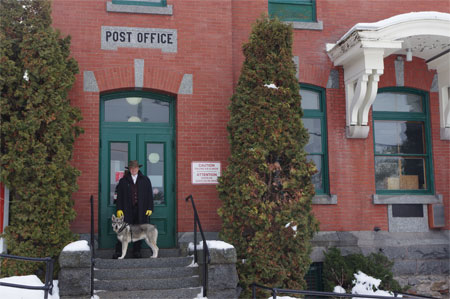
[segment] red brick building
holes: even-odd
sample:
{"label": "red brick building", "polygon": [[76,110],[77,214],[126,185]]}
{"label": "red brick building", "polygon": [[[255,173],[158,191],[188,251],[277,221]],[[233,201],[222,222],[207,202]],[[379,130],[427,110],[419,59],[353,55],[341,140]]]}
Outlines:
{"label": "red brick building", "polygon": [[[193,231],[193,210],[184,199],[191,193],[195,199],[204,230],[214,234],[220,230],[221,223],[216,211],[220,204],[215,185],[199,176],[204,171],[213,176],[226,167],[229,150],[226,127],[229,116],[227,108],[237,82],[244,57],[240,48],[247,41],[253,22],[264,13],[277,16],[294,25],[293,55],[297,66],[305,113],[305,123],[312,135],[307,149],[320,170],[314,180],[317,191],[312,207],[321,224],[313,259],[320,261],[322,248],[332,245],[364,253],[380,249],[405,251],[402,258],[395,257],[397,275],[448,274],[448,267],[441,266],[440,259],[448,259],[448,236],[450,213],[450,108],[449,97],[450,75],[450,6],[448,1],[388,0],[297,0],[293,1],[271,0],[53,0],[53,26],[72,38],[71,53],[79,63],[80,73],[70,95],[73,105],[81,108],[84,120],[79,124],[86,130],[76,141],[73,163],[82,173],[78,180],[79,190],[73,196],[77,217],[72,226],[75,233],[88,233],[90,225],[89,198],[91,194],[95,197],[96,223],[101,247],[111,247],[114,238],[108,220],[115,209],[112,200],[115,184],[129,159],[136,159],[144,165],[143,170],[152,180],[157,203],[152,220],[161,231],[161,247],[173,247]],[[412,254],[422,250],[421,245],[437,253],[431,260]]]}

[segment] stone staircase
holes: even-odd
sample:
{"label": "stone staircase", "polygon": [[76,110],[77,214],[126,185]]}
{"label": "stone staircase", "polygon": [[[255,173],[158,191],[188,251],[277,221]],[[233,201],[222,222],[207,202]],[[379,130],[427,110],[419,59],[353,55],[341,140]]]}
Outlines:
{"label": "stone staircase", "polygon": [[151,253],[149,249],[142,249],[143,258],[135,259],[128,257],[132,250],[128,250],[126,258],[122,260],[112,260],[113,250],[100,250],[96,253],[94,273],[95,280],[94,283],[95,294],[101,299],[106,298],[116,299],[117,298],[156,298],[160,299],[185,298],[196,298],[202,291],[199,269],[197,266],[192,266],[194,258],[181,256],[179,249],[161,249],[159,252],[159,257],[155,259],[149,258]]}

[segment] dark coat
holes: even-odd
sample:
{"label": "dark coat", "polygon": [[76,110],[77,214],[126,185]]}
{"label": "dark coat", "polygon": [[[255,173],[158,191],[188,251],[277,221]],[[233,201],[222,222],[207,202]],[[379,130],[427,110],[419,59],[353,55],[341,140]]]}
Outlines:
{"label": "dark coat", "polygon": [[127,172],[126,173],[123,178],[121,178],[117,186],[117,210],[122,210],[124,214],[124,221],[130,224],[139,224],[148,223],[148,218],[145,214],[147,210],[153,210],[153,197],[152,186],[149,178],[145,176],[139,171],[136,183],[138,187],[137,219],[133,219],[133,209],[137,208],[133,206],[131,195],[131,187],[133,183],[131,173]]}

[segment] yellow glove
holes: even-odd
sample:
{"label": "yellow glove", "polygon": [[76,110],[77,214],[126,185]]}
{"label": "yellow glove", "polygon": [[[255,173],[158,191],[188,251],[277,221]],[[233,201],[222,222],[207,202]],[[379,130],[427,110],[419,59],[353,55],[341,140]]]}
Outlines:
{"label": "yellow glove", "polygon": [[119,218],[123,216],[124,215],[122,210],[117,210],[117,217],[119,217]]}
{"label": "yellow glove", "polygon": [[145,214],[147,216],[151,216],[152,212],[152,210],[147,210]]}

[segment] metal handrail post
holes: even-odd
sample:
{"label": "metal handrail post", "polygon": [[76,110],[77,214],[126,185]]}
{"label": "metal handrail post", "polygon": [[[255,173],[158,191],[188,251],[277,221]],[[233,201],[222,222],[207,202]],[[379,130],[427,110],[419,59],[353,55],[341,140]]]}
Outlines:
{"label": "metal handrail post", "polygon": [[196,263],[198,262],[197,251],[197,218],[195,216],[195,212],[194,214],[194,262]]}
{"label": "metal handrail post", "polygon": [[203,272],[203,296],[205,297],[207,296],[208,280],[208,264],[210,263],[211,259],[208,248],[206,240],[197,211],[192,195],[190,195],[184,200],[189,201],[190,198],[194,213],[194,262],[197,263],[197,224],[203,241],[203,261],[204,265]]}
{"label": "metal handrail post", "polygon": [[207,257],[207,247],[206,240],[203,240],[203,263],[204,267],[203,271],[204,277],[205,278],[204,281],[203,286],[204,284],[203,293],[203,297],[207,297],[207,291],[208,285],[207,287],[208,280],[208,276]]}
{"label": "metal handrail post", "polygon": [[45,290],[45,297],[46,299],[48,295],[48,291],[52,296],[53,284],[53,270],[54,260],[50,258],[49,257],[46,263],[46,268],[45,283],[45,287],[49,288]]}
{"label": "metal handrail post", "polygon": [[275,287],[272,292],[272,295],[273,299],[276,299],[277,297],[277,290]]}
{"label": "metal handrail post", "polygon": [[95,255],[94,236],[94,214],[93,201],[94,199],[92,194],[90,198],[91,212],[91,247],[91,267],[90,271],[91,277],[90,288],[90,292],[91,298],[93,297],[94,293],[94,273]]}

